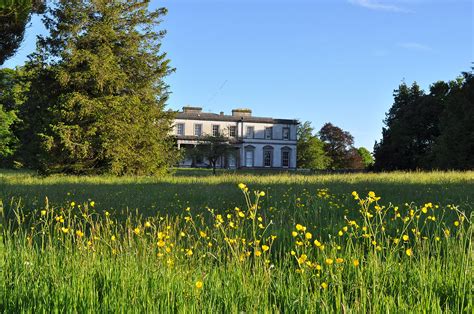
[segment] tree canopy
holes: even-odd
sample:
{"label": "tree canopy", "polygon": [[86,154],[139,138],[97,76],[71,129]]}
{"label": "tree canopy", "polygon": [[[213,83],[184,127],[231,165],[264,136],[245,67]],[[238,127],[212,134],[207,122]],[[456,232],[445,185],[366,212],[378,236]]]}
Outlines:
{"label": "tree canopy", "polygon": [[[165,54],[161,50],[161,42],[166,32],[156,30],[167,10],[163,8],[149,12],[149,1],[62,0],[49,9],[44,19],[49,35],[38,40],[37,50],[25,67],[32,81],[28,95],[28,100],[20,111],[20,118],[25,119],[24,129],[20,131],[23,147],[21,154],[30,165],[46,172],[132,174],[138,175],[160,173],[176,162],[172,138],[168,136],[174,114],[164,109],[169,92],[163,78],[173,71]],[[36,134],[27,140],[28,134]]]}
{"label": "tree canopy", "polygon": [[314,170],[319,170],[326,169],[329,165],[331,163],[331,159],[326,155],[324,144],[314,133],[314,130],[309,121],[307,121],[299,125],[298,129],[297,152],[297,163],[298,167],[303,168]]}
{"label": "tree canopy", "polygon": [[394,92],[394,103],[386,115],[381,141],[374,145],[375,168],[379,170],[447,169],[474,169],[474,148],[473,144],[474,134],[474,92],[473,77],[472,73],[465,73],[457,79],[449,82],[440,81],[431,85],[428,95],[414,82],[410,87],[403,83]]}

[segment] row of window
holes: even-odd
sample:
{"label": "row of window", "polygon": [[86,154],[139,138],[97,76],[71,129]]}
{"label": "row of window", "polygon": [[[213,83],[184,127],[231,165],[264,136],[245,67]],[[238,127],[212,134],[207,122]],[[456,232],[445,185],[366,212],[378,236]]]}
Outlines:
{"label": "row of window", "polygon": [[[181,136],[185,136],[185,127],[184,123],[177,123],[176,126],[176,134]],[[264,139],[273,139],[273,127],[266,127],[264,131]],[[203,136],[202,128],[202,124],[194,124],[194,136]],[[246,138],[255,138],[255,130],[253,126],[248,126],[246,130]],[[290,128],[284,127],[282,130],[282,140],[290,140]],[[220,125],[212,125],[212,136],[218,136],[221,134]],[[237,137],[237,130],[236,126],[228,126],[229,133],[229,137]]]}
{"label": "row of window", "polygon": [[[273,156],[273,147],[264,147],[263,152],[263,167],[274,167]],[[245,167],[254,167],[254,159],[255,149],[252,147],[247,147],[245,150]],[[290,167],[290,163],[291,149],[284,147],[281,151],[281,167]]]}

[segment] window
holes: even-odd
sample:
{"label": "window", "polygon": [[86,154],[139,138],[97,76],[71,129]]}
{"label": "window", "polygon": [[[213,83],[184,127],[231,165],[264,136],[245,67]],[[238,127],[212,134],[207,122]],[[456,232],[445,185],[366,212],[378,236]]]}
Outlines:
{"label": "window", "polygon": [[247,133],[246,131],[247,137],[248,138],[254,138],[254,127],[252,126],[248,126],[247,129]]}
{"label": "window", "polygon": [[184,124],[182,123],[178,123],[176,126],[176,131],[177,135],[184,136]]}
{"label": "window", "polygon": [[268,127],[266,128],[265,129],[265,139],[272,139],[272,133],[273,129],[272,127]]}
{"label": "window", "polygon": [[246,148],[245,146],[245,167],[253,167],[254,165],[254,155],[255,147],[251,146],[247,146]]}
{"label": "window", "polygon": [[202,134],[202,124],[195,124],[194,127],[194,135],[200,137]]}
{"label": "window", "polygon": [[289,140],[290,138],[290,129],[288,127],[284,127],[282,132],[282,136],[283,140]]}
{"label": "window", "polygon": [[265,146],[263,149],[263,166],[266,167],[272,167],[273,163],[273,148],[270,146]]}
{"label": "window", "polygon": [[212,128],[212,135],[215,136],[219,136],[220,134],[220,130],[219,125],[213,125]]}
{"label": "window", "polygon": [[236,126],[230,126],[229,129],[229,136],[232,137],[236,137]]}
{"label": "window", "polygon": [[290,167],[290,154],[291,150],[288,148],[283,148],[282,151],[281,155],[282,163],[282,167],[286,167],[286,168]]}

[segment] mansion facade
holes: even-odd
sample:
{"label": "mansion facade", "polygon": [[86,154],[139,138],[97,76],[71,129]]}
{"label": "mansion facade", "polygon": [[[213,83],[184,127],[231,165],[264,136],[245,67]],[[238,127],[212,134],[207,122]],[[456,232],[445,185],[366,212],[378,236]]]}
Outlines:
{"label": "mansion facade", "polygon": [[[178,112],[175,119],[173,132],[177,140],[178,149],[192,149],[200,143],[200,138],[205,135],[210,135],[214,136],[223,135],[235,149],[235,153],[221,158],[217,163],[217,168],[262,168],[285,169],[296,169],[297,129],[299,121],[291,119],[278,119],[259,117],[253,117],[250,109],[232,109],[232,115],[209,113],[204,113],[200,107],[183,107],[183,111]],[[187,156],[179,165],[183,167],[205,167],[209,165],[208,161],[200,158]]]}

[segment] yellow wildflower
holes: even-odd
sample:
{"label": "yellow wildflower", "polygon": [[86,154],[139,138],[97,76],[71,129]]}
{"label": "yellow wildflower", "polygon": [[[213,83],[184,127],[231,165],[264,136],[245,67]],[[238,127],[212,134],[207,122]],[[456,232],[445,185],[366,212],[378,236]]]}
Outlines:
{"label": "yellow wildflower", "polygon": [[198,289],[202,289],[203,287],[203,282],[201,281],[197,281],[195,284],[196,288]]}
{"label": "yellow wildflower", "polygon": [[407,256],[412,256],[413,254],[412,249],[408,248],[405,252]]}
{"label": "yellow wildflower", "polygon": [[262,245],[262,250],[265,252],[269,250],[269,246],[265,245]]}

